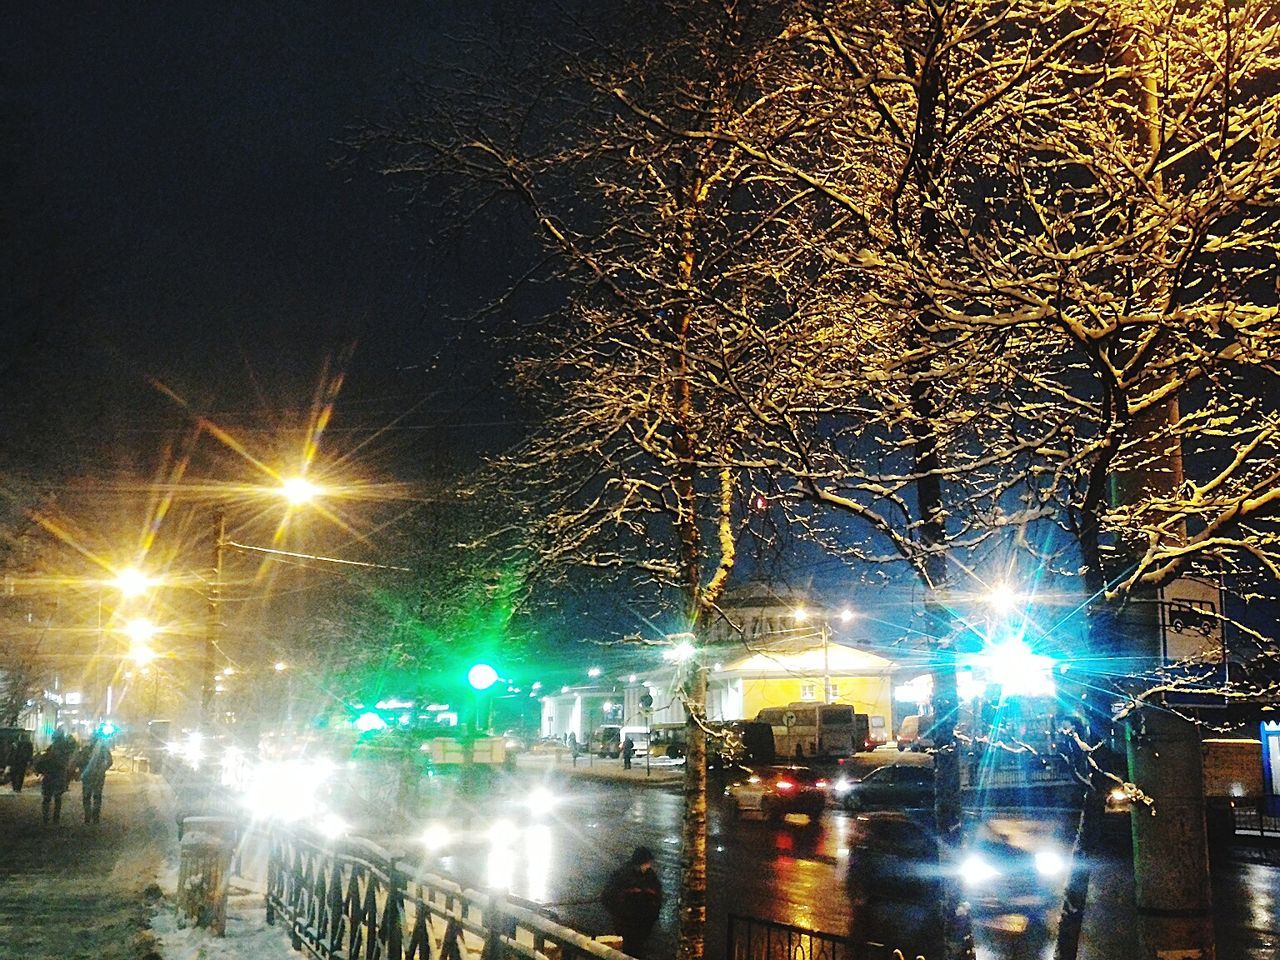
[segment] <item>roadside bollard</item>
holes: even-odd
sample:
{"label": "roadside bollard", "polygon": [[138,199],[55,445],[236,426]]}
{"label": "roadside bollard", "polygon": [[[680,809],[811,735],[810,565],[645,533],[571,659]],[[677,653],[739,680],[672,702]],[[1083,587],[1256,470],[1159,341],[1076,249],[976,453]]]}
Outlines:
{"label": "roadside bollard", "polygon": [[188,817],[183,820],[178,882],[176,896],[178,929],[190,926],[210,929],[214,936],[225,937],[227,897],[231,860],[237,840],[238,831],[234,820],[214,817]]}

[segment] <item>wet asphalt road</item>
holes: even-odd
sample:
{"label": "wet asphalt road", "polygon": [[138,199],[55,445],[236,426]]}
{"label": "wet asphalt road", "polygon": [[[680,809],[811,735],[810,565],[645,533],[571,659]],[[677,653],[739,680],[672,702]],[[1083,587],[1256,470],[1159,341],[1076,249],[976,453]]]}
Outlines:
{"label": "wet asphalt road", "polygon": [[[546,906],[570,925],[591,934],[609,932],[607,917],[594,900],[606,876],[637,844],[652,847],[668,897],[648,952],[652,958],[673,957],[676,931],[675,898],[679,875],[681,798],[674,786],[658,787],[521,773],[501,797],[451,813],[424,809],[421,828],[373,838],[401,850],[430,870],[438,870],[474,887],[497,886]],[[874,893],[866,903],[853,908],[846,885],[852,817],[832,808],[816,823],[800,816],[775,824],[737,820],[728,801],[715,796],[709,815],[708,957],[723,957],[729,913],[741,914],[844,935],[854,924],[867,940],[888,942],[916,923],[929,928],[929,909],[889,892]],[[1270,960],[1280,956],[1280,867],[1227,862],[1214,877],[1220,958]],[[1118,960],[1138,955],[1128,851],[1118,849],[1096,869],[1080,960]],[[982,960],[1050,958],[1056,922],[1056,894],[1046,910],[1027,906],[985,911],[975,918],[975,937]],[[1054,820],[1065,839],[1073,826],[1072,814],[1027,811],[1026,827]]]}

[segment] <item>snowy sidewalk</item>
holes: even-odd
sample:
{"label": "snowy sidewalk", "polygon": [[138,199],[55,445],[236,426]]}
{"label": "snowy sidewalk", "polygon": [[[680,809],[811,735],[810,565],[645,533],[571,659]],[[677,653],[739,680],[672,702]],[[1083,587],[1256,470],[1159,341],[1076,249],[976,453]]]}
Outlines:
{"label": "snowy sidewalk", "polygon": [[163,788],[153,778],[112,771],[108,776],[100,824],[84,824],[78,782],[64,795],[61,824],[42,825],[39,783],[31,783],[18,795],[6,786],[0,794],[0,940],[5,956],[23,960],[132,960],[156,956],[150,926],[152,903],[159,897],[154,882],[174,834],[172,821],[165,822]]}

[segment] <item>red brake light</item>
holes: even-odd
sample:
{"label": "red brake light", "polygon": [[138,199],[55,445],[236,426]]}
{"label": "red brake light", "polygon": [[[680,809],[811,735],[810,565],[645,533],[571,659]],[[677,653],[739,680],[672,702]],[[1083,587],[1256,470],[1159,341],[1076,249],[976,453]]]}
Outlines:
{"label": "red brake light", "polygon": [[783,791],[788,791],[794,789],[795,785],[792,781],[781,779],[776,782],[776,789]]}

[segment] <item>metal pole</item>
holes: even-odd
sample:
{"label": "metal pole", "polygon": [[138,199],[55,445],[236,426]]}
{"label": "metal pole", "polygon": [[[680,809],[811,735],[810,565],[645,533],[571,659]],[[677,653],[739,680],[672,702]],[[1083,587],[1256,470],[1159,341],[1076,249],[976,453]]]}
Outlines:
{"label": "metal pole", "polygon": [[209,590],[208,611],[202,680],[202,718],[207,726],[212,720],[213,703],[215,692],[215,659],[221,631],[221,600],[223,569],[223,555],[226,538],[226,524],[224,511],[219,510],[214,514],[212,556],[212,575]]}
{"label": "metal pole", "polygon": [[103,587],[99,586],[97,596],[97,655],[95,659],[95,705],[98,715],[98,722],[102,721],[110,711],[110,698],[106,690],[106,685],[103,680],[103,663],[106,647],[103,620]]}
{"label": "metal pole", "polygon": [[823,673],[824,697],[823,701],[826,705],[831,703],[831,681],[829,665],[829,640],[830,634],[829,625],[824,617],[822,625],[823,659]]}

